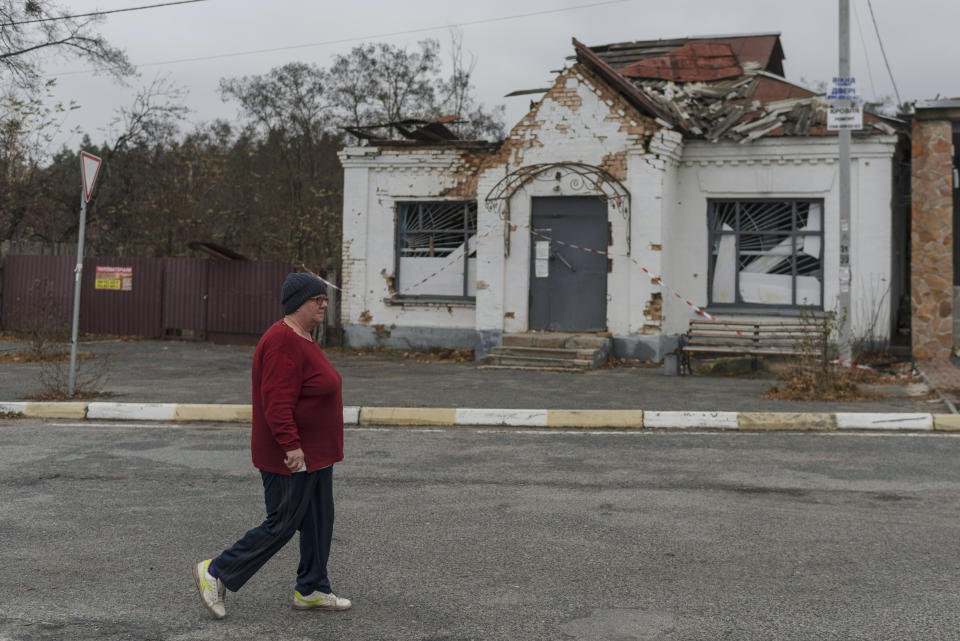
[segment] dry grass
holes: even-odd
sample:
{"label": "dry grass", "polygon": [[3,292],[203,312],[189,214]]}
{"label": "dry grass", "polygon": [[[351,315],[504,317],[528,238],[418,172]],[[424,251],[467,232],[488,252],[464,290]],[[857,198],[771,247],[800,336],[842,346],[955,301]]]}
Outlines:
{"label": "dry grass", "polygon": [[347,357],[363,357],[372,356],[415,360],[420,363],[437,362],[472,362],[476,357],[473,349],[452,349],[438,348],[420,351],[414,350],[405,351],[378,346],[368,346],[366,347],[327,347],[323,348],[325,352],[338,354]]}
{"label": "dry grass", "polygon": [[864,389],[860,385],[875,385],[879,384],[904,385],[914,381],[915,377],[895,372],[881,372],[873,369],[857,368],[847,368],[832,364],[825,368],[799,362],[784,362],[770,369],[777,374],[778,382],[762,397],[777,400],[869,401],[884,398],[884,395],[872,390]]}
{"label": "dry grass", "polygon": [[[70,351],[55,351],[38,354],[31,350],[19,350],[21,351],[4,352],[0,352],[0,364],[23,363],[43,363],[66,362],[70,359]],[[76,355],[78,361],[90,360],[96,357],[93,353],[80,352]]]}
{"label": "dry grass", "polygon": [[70,401],[109,397],[113,395],[109,392],[97,391],[77,390],[72,396],[65,391],[61,391],[50,391],[42,393],[27,395],[26,398],[39,401]]}
{"label": "dry grass", "polygon": [[474,350],[470,349],[434,349],[425,351],[406,351],[401,354],[404,359],[413,359],[420,363],[433,362],[473,362],[475,358]]}
{"label": "dry grass", "polygon": [[663,367],[663,363],[655,363],[649,360],[632,359],[622,358],[614,356],[611,356],[605,361],[596,369],[626,368],[659,368]]}
{"label": "dry grass", "polygon": [[779,382],[760,397],[775,400],[834,401],[868,401],[882,399],[884,395],[874,391],[861,388],[859,384],[867,382],[863,378],[862,370],[853,370],[831,366],[830,373],[825,374],[821,369],[795,370],[779,378]]}
{"label": "dry grass", "polygon": [[874,363],[885,362],[890,365],[882,370],[862,368],[847,368],[831,364],[824,367],[821,362],[810,358],[760,358],[758,372],[751,371],[749,358],[727,358],[699,363],[695,370],[698,375],[742,377],[774,377],[778,381],[761,397],[774,400],[829,401],[870,401],[885,398],[882,393],[862,387],[877,385],[905,385],[916,381],[911,362],[895,363],[897,359],[887,354],[877,353],[861,356],[857,363]]}

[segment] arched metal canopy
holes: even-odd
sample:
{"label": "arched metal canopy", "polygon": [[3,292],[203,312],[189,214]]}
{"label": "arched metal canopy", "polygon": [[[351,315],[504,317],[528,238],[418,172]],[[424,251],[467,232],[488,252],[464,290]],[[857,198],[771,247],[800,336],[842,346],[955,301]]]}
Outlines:
{"label": "arched metal canopy", "polygon": [[622,183],[605,169],[579,162],[557,162],[532,164],[521,167],[504,176],[490,191],[485,198],[486,209],[494,211],[505,221],[505,255],[509,255],[510,221],[510,202],[515,193],[528,184],[534,181],[564,183],[567,189],[597,196],[617,209],[621,211],[627,222],[627,253],[630,254],[630,193]]}

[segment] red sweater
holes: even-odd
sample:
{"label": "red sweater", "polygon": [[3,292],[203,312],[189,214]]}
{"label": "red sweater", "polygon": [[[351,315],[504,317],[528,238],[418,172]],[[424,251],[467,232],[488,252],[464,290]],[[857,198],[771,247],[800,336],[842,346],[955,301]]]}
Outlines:
{"label": "red sweater", "polygon": [[316,344],[299,336],[281,320],[269,328],[260,339],[254,354],[252,368],[252,424],[251,446],[253,465],[261,470],[278,474],[291,474],[284,463],[285,453],[302,447],[308,472],[323,468],[343,459],[343,417],[341,377]]}

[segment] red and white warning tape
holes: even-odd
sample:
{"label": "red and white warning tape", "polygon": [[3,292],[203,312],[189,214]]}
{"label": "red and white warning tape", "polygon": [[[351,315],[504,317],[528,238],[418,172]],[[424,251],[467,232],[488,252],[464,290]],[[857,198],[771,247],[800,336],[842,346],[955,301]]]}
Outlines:
{"label": "red and white warning tape", "polygon": [[[634,257],[629,255],[630,260],[650,278],[652,282],[662,289],[671,293],[678,299],[682,301],[697,314],[711,321],[718,322],[717,318],[713,316],[684,296],[680,292],[663,281],[662,277],[654,274]],[[529,225],[522,225],[514,228],[529,231],[531,235],[582,251],[611,258],[619,256],[610,252],[586,247],[552,238],[535,230]],[[463,253],[471,250],[468,242],[464,244],[463,249],[456,251],[451,260],[429,275],[417,282],[396,293],[405,294],[421,286],[437,276],[447,268],[462,261]],[[328,286],[354,298],[362,301],[362,296],[346,290],[321,277],[322,281]],[[837,360],[832,363],[859,369],[873,369],[867,366]],[[483,238],[491,234],[497,228],[494,226],[477,236],[473,247]],[[723,327],[734,332],[739,336],[744,336],[742,331],[720,321]]]}
{"label": "red and white warning tape", "polygon": [[[421,280],[396,293],[401,295],[405,294],[422,285],[437,276],[449,267],[462,261],[463,253],[472,250],[469,243],[465,243],[463,247],[452,254],[452,258],[438,269]],[[317,275],[318,278],[328,286],[352,297],[362,300],[362,297],[352,292],[350,292]],[[493,230],[491,229],[476,236],[472,247],[475,248],[480,239],[489,235]]]}
{"label": "red and white warning tape", "polygon": [[[681,295],[679,291],[669,286],[663,282],[662,277],[654,275],[634,257],[630,256],[630,260],[646,274],[650,277],[652,281],[662,289],[670,292],[677,298],[681,300],[696,313],[701,315],[711,321],[718,321],[715,317],[706,312],[703,308],[695,304],[690,300]],[[558,244],[567,246],[583,251],[605,256],[609,258],[613,256],[610,252],[588,248],[575,244],[551,238],[538,232],[528,225],[524,227],[529,230],[531,234]],[[743,335],[741,331],[724,323],[722,327],[733,331],[739,336]]]}
{"label": "red and white warning tape", "polygon": [[875,369],[866,365],[857,364],[850,361],[839,359],[830,361],[830,364],[834,364],[853,369],[857,369],[868,370],[872,371]]}

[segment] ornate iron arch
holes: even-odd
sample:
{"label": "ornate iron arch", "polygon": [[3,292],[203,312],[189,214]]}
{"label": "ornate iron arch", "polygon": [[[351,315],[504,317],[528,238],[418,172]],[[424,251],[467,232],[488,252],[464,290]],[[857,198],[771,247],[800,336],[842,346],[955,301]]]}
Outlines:
{"label": "ornate iron arch", "polygon": [[621,212],[627,223],[627,253],[630,254],[630,193],[619,180],[603,168],[578,162],[556,162],[526,165],[507,174],[490,190],[485,198],[485,204],[488,209],[497,213],[505,223],[504,245],[505,255],[509,255],[510,241],[510,202],[515,193],[533,181],[548,182],[556,182],[555,189],[559,190],[564,184],[569,190],[589,193],[597,196]]}

